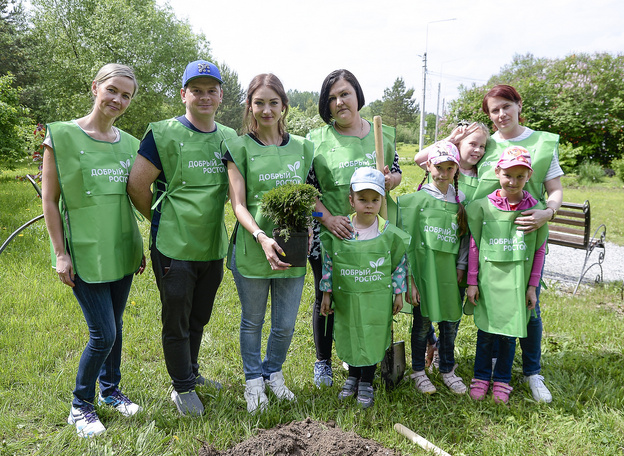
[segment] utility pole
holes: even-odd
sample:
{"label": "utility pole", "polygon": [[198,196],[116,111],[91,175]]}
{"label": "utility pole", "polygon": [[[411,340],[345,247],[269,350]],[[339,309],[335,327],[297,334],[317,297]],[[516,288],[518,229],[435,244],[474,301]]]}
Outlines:
{"label": "utility pole", "polygon": [[428,22],[426,29],[426,38],[425,51],[423,55],[423,87],[422,102],[420,108],[420,121],[419,144],[419,150],[423,149],[423,145],[425,123],[426,113],[425,109],[426,87],[427,61],[428,34],[429,24],[441,22],[452,21],[456,20],[456,18],[449,18],[451,19],[446,19]]}
{"label": "utility pole", "polygon": [[441,83],[438,83],[438,96],[437,101],[436,116],[435,133],[435,137],[434,141],[437,142],[438,138],[438,134],[439,116],[440,96],[441,88]]}

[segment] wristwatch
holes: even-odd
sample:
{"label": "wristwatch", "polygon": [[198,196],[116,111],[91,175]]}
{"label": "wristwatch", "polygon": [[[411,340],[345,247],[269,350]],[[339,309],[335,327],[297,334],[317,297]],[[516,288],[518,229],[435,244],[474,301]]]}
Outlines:
{"label": "wristwatch", "polygon": [[258,242],[258,236],[261,234],[267,234],[262,230],[260,229],[253,232],[252,235],[256,243]]}
{"label": "wristwatch", "polygon": [[552,217],[551,217],[550,221],[554,220],[556,216],[558,211],[555,209],[551,207],[547,207],[553,211]]}

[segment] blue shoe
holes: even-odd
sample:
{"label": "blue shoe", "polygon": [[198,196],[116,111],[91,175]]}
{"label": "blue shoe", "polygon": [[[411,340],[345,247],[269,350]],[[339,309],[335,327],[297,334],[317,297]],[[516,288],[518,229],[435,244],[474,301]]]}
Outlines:
{"label": "blue shoe", "polygon": [[131,416],[137,413],[143,409],[137,404],[133,402],[118,389],[115,389],[110,396],[103,397],[100,392],[99,396],[98,403],[107,405],[113,407],[123,415],[127,417]]}
{"label": "blue shoe", "polygon": [[319,361],[316,361],[314,365],[314,382],[316,386],[320,388],[323,385],[332,386],[333,382],[333,373],[332,369],[331,360],[323,360]]}
{"label": "blue shoe", "polygon": [[76,408],[72,406],[67,422],[76,426],[76,430],[78,435],[86,438],[96,436],[102,434],[106,429],[100,421],[92,405],[88,404],[80,408]]}

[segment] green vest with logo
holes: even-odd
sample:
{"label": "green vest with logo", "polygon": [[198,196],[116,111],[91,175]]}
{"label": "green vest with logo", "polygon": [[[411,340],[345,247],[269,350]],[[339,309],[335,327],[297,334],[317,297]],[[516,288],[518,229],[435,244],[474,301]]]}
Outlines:
{"label": "green vest with logo", "polygon": [[[382,360],[391,342],[391,331],[393,300],[392,274],[403,258],[410,241],[410,236],[389,223],[385,230],[377,238],[366,240],[341,240],[325,230],[320,237],[324,249],[330,255],[333,264],[332,281],[332,294],[334,314],[334,338],[338,357],[352,366],[367,366],[374,365]],[[385,223],[382,218],[379,223]]]}
{"label": "green vest with logo", "polygon": [[236,137],[236,131],[217,123],[216,131],[209,133],[195,132],[174,118],[150,124],[147,131],[152,131],[166,180],[165,191],[161,194],[154,193],[152,210],[156,210],[160,202],[161,217],[156,238],[156,247],[164,256],[185,261],[210,261],[224,258],[227,252],[227,234],[224,222],[225,204],[227,200],[228,184],[227,169],[222,163],[220,145],[223,139]]}
{"label": "green vest with logo", "polygon": [[[351,178],[356,169],[362,167],[376,167],[376,161],[374,132],[372,126],[368,135],[361,139],[355,136],[347,136],[339,134],[332,125],[327,125],[311,131],[308,135],[308,139],[312,140],[315,146],[315,153],[313,165],[322,195],[321,201],[332,215],[346,216],[350,214],[352,210],[348,198]],[[391,168],[393,164],[395,155],[395,128],[383,124],[384,164]],[[389,207],[393,202],[389,197]],[[393,212],[390,207],[389,213]]]}
{"label": "green vest with logo", "polygon": [[475,199],[475,194],[476,194],[479,182],[478,177],[468,176],[460,172],[458,176],[458,186],[460,191],[464,193],[465,199],[462,203],[466,206]]}
{"label": "green vest with logo", "polygon": [[[142,259],[142,240],[131,203],[126,192],[127,179],[139,146],[139,140],[120,130],[121,140],[114,143],[92,139],[75,122],[55,122],[46,126],[52,143],[61,192],[60,207],[64,224],[64,230],[74,271],[86,283],[99,283],[116,281],[137,271]],[[55,267],[56,257],[52,251],[52,260]]]}
{"label": "green vest with logo", "polygon": [[504,150],[511,146],[521,146],[528,150],[531,157],[532,176],[523,188],[539,201],[545,202],[544,194],[545,194],[544,180],[551,164],[553,158],[558,149],[559,135],[547,132],[533,131],[529,137],[521,141],[507,141],[497,142],[491,137],[488,141],[485,154],[477,165],[479,180],[479,185],[473,199],[483,198],[500,187],[500,182],[495,173],[496,165]]}
{"label": "green vest with logo", "polygon": [[[260,209],[261,200],[264,193],[280,185],[288,183],[305,183],[313,159],[314,147],[311,142],[301,136],[289,135],[289,142],[283,146],[265,146],[258,143],[247,134],[236,138],[228,139],[222,144],[223,153],[229,151],[236,166],[246,183],[246,206],[258,225],[268,236],[272,236],[272,230],[276,227],[274,223],[263,215]],[[236,266],[241,275],[250,278],[276,278],[299,277],[305,275],[306,267],[292,267],[285,270],[272,270],[261,246],[246,229],[237,224],[230,243],[236,244]],[[231,267],[229,259],[227,267]]]}
{"label": "green vest with logo", "polygon": [[434,322],[447,321],[458,321],[462,315],[462,310],[457,279],[456,264],[460,243],[459,229],[457,219],[458,204],[454,202],[447,202],[436,199],[423,190],[399,197],[398,201],[399,211],[398,226],[413,236],[408,255],[415,283],[420,294],[420,313]]}
{"label": "green vest with logo", "polygon": [[[485,332],[513,337],[526,337],[530,312],[526,306],[526,292],[533,264],[534,254],[544,243],[548,235],[547,225],[542,226],[539,230],[527,233],[518,230],[514,222],[522,211],[506,211],[498,209],[486,197],[471,203],[467,208],[469,228],[479,250],[479,271],[478,275],[479,297],[477,305],[467,304],[474,313],[474,320],[477,327]],[[544,205],[539,203],[532,209],[542,209]]]}

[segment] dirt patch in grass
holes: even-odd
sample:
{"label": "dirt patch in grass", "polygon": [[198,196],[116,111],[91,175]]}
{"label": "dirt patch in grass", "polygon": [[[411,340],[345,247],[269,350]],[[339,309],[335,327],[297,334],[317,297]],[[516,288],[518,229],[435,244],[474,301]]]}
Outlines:
{"label": "dirt patch in grass", "polygon": [[324,422],[326,423],[314,421],[309,418],[303,421],[281,424],[271,429],[259,431],[257,435],[227,450],[219,451],[206,444],[201,447],[198,456],[245,456],[249,455],[294,456],[322,455],[335,456],[345,455],[354,456],[400,456],[400,453],[382,446],[376,442],[359,436],[353,432],[346,432],[337,427],[334,421]]}

